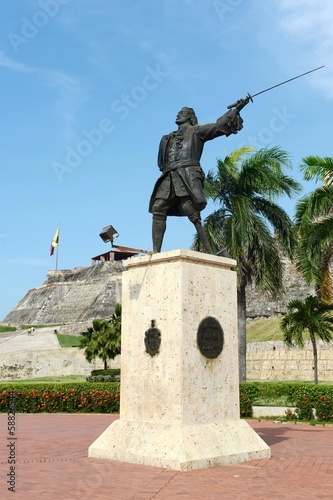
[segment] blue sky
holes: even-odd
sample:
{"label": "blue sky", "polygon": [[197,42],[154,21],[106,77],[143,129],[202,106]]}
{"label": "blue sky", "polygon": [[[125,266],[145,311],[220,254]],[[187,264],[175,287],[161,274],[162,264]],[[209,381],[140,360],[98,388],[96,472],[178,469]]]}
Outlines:
{"label": "blue sky", "polygon": [[[4,317],[30,289],[42,285],[48,271],[55,268],[55,255],[49,257],[49,247],[57,226],[61,225],[58,268],[65,269],[90,265],[91,258],[110,249],[99,237],[100,230],[111,223],[120,232],[116,244],[151,250],[151,216],[148,212],[148,201],[159,172],[156,162],[158,146],[161,136],[175,129],[174,119],[179,109],[184,106],[194,107],[200,123],[212,122],[226,111],[227,104],[321,65],[325,68],[258,97],[243,110],[244,128],[238,135],[220,138],[206,144],[202,160],[204,171],[215,168],[217,159],[245,144],[261,147],[278,145],[290,153],[293,164],[292,175],[305,186],[302,195],[314,188],[313,184],[303,182],[299,168],[302,158],[308,155],[331,156],[333,84],[333,3],[329,0],[128,0],[3,0],[1,4],[0,35],[1,119],[0,123],[1,167],[0,269],[1,283],[0,320]],[[194,233],[193,225],[185,218],[169,218],[163,249],[190,248]],[[280,200],[290,216],[294,215],[295,200]],[[213,208],[210,203],[201,216],[206,217]]]}

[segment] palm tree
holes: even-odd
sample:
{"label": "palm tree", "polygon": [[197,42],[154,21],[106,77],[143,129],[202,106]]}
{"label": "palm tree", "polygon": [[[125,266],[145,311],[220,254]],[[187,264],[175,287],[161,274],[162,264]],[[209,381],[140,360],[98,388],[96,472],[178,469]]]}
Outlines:
{"label": "palm tree", "polygon": [[306,196],[299,201],[296,206],[296,211],[295,222],[299,232],[300,241],[296,256],[297,268],[302,274],[307,284],[315,286],[317,296],[323,303],[330,304],[333,300],[333,292],[332,271],[331,266],[333,254],[333,158],[323,158],[316,156],[309,156],[304,158],[301,167],[305,180],[309,180],[314,179],[322,181],[322,185]]}
{"label": "palm tree", "polygon": [[304,301],[298,300],[294,300],[289,303],[287,307],[287,314],[282,318],[280,323],[282,331],[284,334],[284,342],[291,347],[296,346],[304,348],[304,341],[303,337],[304,333],[308,332],[312,343],[314,362],[314,383],[318,385],[318,361],[316,337],[325,342],[331,342],[333,334],[333,317],[331,313],[333,307],[324,304],[315,296],[310,295]]}
{"label": "palm tree", "polygon": [[[239,358],[240,381],[246,381],[246,286],[252,283],[263,291],[278,296],[283,291],[283,270],[281,258],[281,249],[291,258],[296,242],[291,220],[287,214],[275,201],[281,194],[290,197],[302,189],[298,183],[284,173],[284,168],[291,168],[288,154],[277,147],[262,149],[256,152],[251,147],[244,147],[233,152],[223,160],[218,160],[216,173],[210,171],[207,176],[205,187],[206,196],[219,204],[219,208],[208,216],[203,223],[208,239],[213,250],[221,255],[225,255],[237,260],[237,292],[238,314]],[[192,249],[202,250],[199,239],[195,237]]]}
{"label": "palm tree", "polygon": [[92,327],[88,327],[87,331],[81,333],[82,337],[79,347],[85,349],[85,357],[90,362],[97,357],[103,360],[104,364],[104,369],[107,369],[107,359],[114,359],[121,351],[121,305],[116,303],[115,311],[110,320],[106,319],[94,319],[92,322]]}
{"label": "palm tree", "polygon": [[109,324],[109,328],[106,330],[101,338],[101,344],[105,346],[104,348],[108,358],[113,360],[117,355],[121,353],[121,319],[122,309],[120,304],[115,304],[115,313],[111,317]]}
{"label": "palm tree", "polygon": [[97,318],[92,321],[92,327],[88,327],[86,331],[81,333],[82,337],[80,341],[79,348],[85,349],[85,356],[88,361],[91,362],[97,357],[99,357],[103,359],[105,370],[107,367],[107,358],[104,351],[101,347],[100,339],[104,333],[109,327],[109,321],[105,319],[97,319]]}

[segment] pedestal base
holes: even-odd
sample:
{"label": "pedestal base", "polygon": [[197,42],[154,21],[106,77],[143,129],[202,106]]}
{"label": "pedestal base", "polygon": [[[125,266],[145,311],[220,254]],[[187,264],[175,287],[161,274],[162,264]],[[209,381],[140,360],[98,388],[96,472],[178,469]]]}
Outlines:
{"label": "pedestal base", "polygon": [[244,420],[237,420],[197,425],[168,425],[138,422],[129,422],[117,420],[89,447],[89,457],[115,460],[130,463],[160,467],[184,471],[226,465],[264,458],[270,458],[270,449],[266,444]]}

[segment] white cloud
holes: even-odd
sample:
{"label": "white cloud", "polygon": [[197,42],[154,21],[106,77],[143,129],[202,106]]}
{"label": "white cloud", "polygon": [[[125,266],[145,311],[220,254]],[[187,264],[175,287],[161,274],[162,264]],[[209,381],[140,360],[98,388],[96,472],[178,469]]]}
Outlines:
{"label": "white cloud", "polygon": [[76,121],[76,116],[78,108],[80,107],[87,97],[87,90],[86,85],[79,80],[68,74],[59,71],[49,70],[43,70],[41,73],[46,81],[46,84],[55,89],[58,96],[56,106],[57,111],[62,117],[64,121],[62,134],[67,142],[73,139],[73,128]]}
{"label": "white cloud", "polygon": [[[330,0],[280,0],[275,3],[277,11],[278,20],[278,28],[285,36],[289,37],[291,45],[296,53],[298,62],[300,62],[304,68],[310,70],[314,66],[318,66],[325,65],[325,68],[317,73],[314,73],[311,79],[313,86],[322,90],[327,97],[333,98],[333,65],[331,61],[331,56],[333,48],[332,26],[333,22],[333,2]],[[314,63],[309,67],[309,61]]]}
{"label": "white cloud", "polygon": [[0,67],[6,68],[13,71],[24,73],[37,74],[47,87],[55,89],[56,95],[56,109],[58,113],[64,121],[62,134],[66,141],[71,140],[73,135],[73,126],[76,122],[76,114],[77,110],[87,96],[87,90],[86,85],[71,75],[60,71],[44,68],[33,67],[19,62],[6,56],[4,51],[0,51]]}
{"label": "white cloud", "polygon": [[327,37],[331,40],[332,25],[331,22],[333,18],[333,3],[329,0],[280,0],[278,4],[280,12],[283,14],[283,18],[279,21],[281,27],[286,31],[304,40],[315,40],[320,43],[322,39]]}
{"label": "white cloud", "polygon": [[32,72],[34,70],[25,64],[21,63],[9,58],[5,55],[4,51],[0,51],[0,65],[1,67],[5,67],[15,71],[26,73]]}

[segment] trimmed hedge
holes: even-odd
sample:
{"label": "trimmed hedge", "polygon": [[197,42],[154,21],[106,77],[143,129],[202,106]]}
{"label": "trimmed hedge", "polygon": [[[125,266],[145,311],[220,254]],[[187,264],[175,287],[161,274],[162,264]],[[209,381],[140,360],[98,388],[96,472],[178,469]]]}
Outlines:
{"label": "trimmed hedge", "polygon": [[91,376],[120,376],[120,369],[97,369],[91,371]]}
{"label": "trimmed hedge", "polygon": [[[295,382],[247,382],[240,384],[240,393],[245,395],[251,400],[251,404],[255,404],[257,400],[275,401],[282,397],[286,398],[289,404],[296,407],[295,413],[287,412],[289,418],[296,418],[300,420],[310,420],[314,419],[313,408],[316,412],[316,419],[319,421],[326,421],[333,420],[333,384],[325,384],[317,385],[313,383]],[[247,414],[243,416],[251,416],[253,415]],[[242,406],[241,407],[241,417],[242,415]],[[242,404],[242,397],[240,400]]]}
{"label": "trimmed hedge", "polygon": [[120,389],[119,384],[115,383],[86,383],[82,384],[39,384],[35,386],[14,384],[12,387],[8,384],[0,386],[0,412],[7,412],[10,404],[13,405],[13,393],[15,400],[15,412],[20,413],[38,413],[42,412],[53,413],[61,412],[70,413],[76,412],[85,413],[97,412],[98,413],[119,413]]}
{"label": "trimmed hedge", "polygon": [[86,379],[89,382],[120,382],[120,375],[98,375],[94,376],[90,375],[92,376],[87,376]]}
{"label": "trimmed hedge", "polygon": [[251,398],[244,392],[240,392],[239,398],[240,404],[240,417],[243,418],[248,418],[253,416],[253,402]]}
{"label": "trimmed hedge", "polygon": [[[15,411],[19,413],[34,413],[45,412],[50,413],[63,412],[72,413],[76,412],[85,413],[95,412],[100,413],[119,413],[120,393],[120,384],[116,382],[104,382],[93,382],[54,384],[49,383],[32,385],[24,384],[0,384],[0,412],[7,412],[15,396]],[[249,419],[253,414],[252,406],[259,399],[270,399],[279,398],[283,396],[288,398],[289,405],[297,407],[297,419],[310,419],[310,409],[315,408],[318,420],[333,420],[333,385],[316,385],[312,383],[288,382],[247,382],[240,384],[240,417]],[[107,375],[103,378],[111,376]]]}
{"label": "trimmed hedge", "polygon": [[311,420],[314,418],[313,411],[313,405],[310,398],[309,397],[305,395],[306,396],[302,396],[297,400],[296,404],[297,408],[296,407],[295,414],[296,418],[300,419],[301,420]]}
{"label": "trimmed hedge", "polygon": [[259,398],[260,396],[260,389],[258,383],[254,382],[245,382],[239,384],[240,389],[240,393],[242,393],[246,395],[252,402]]}
{"label": "trimmed hedge", "polygon": [[333,384],[323,384],[317,385],[313,383],[295,382],[246,382],[240,384],[240,390],[246,394],[252,399],[254,404],[260,399],[273,400],[283,397],[286,397],[288,402],[291,406],[297,406],[297,402],[303,397],[307,397],[311,400],[312,406],[317,401],[319,397],[324,395],[333,398]]}
{"label": "trimmed hedge", "polygon": [[98,370],[92,370],[91,375],[86,377],[87,382],[120,382],[120,369],[100,369]]}
{"label": "trimmed hedge", "polygon": [[290,385],[288,389],[288,401],[292,404],[302,397],[308,397],[314,407],[316,401],[322,396],[327,396],[333,399],[333,384],[322,384],[318,385],[310,383],[306,384],[302,383],[295,383]]}
{"label": "trimmed hedge", "polygon": [[[87,383],[63,384],[39,384],[34,386],[25,384],[8,384],[0,386],[0,412],[4,413],[8,411],[9,405],[13,406],[13,394],[15,401],[15,411],[18,413],[55,413],[59,412],[66,413],[89,413],[93,412],[102,413],[119,413],[120,395],[120,383]],[[246,393],[240,392],[240,416],[244,418],[252,416],[252,400]]]}
{"label": "trimmed hedge", "polygon": [[321,395],[317,400],[314,405],[314,407],[316,411],[316,418],[321,421],[333,420],[333,400],[330,396],[326,395]]}

